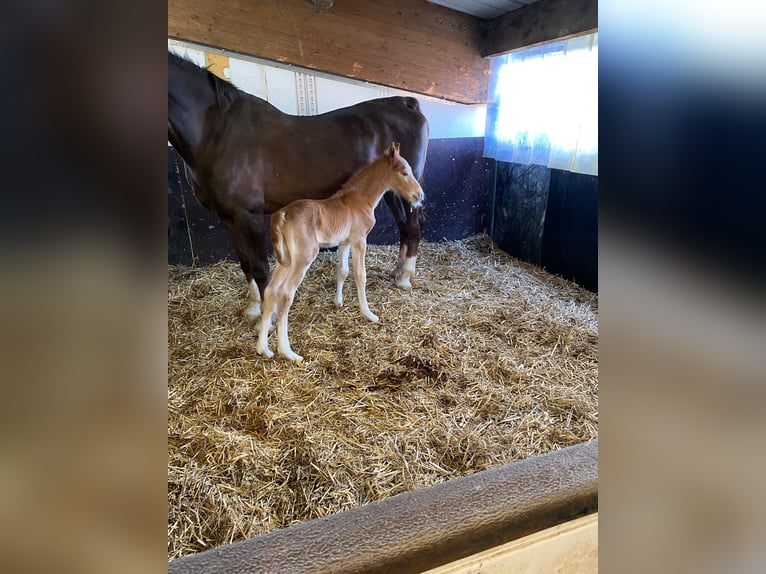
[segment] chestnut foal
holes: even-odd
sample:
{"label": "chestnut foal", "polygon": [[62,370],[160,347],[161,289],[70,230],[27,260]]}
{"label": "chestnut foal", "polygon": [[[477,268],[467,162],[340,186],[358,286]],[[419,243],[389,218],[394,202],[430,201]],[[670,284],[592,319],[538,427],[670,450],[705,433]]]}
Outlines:
{"label": "chestnut foal", "polygon": [[393,142],[382,156],[367,164],[338,191],[325,200],[297,200],[274,213],[271,218],[270,232],[277,263],[272,278],[264,292],[263,309],[256,351],[269,358],[274,356],[268,345],[268,335],[275,310],[277,314],[278,351],[281,355],[292,361],[301,362],[304,358],[292,351],[288,338],[288,314],[296,291],[321,247],[338,247],[337,289],[335,304],[342,307],[342,288],[349,271],[348,264],[349,247],[353,255],[354,273],[361,313],[371,321],[377,322],[379,318],[370,311],[366,298],[366,276],[365,263],[366,239],[375,222],[374,210],[385,192],[391,188],[415,207],[422,205],[424,194],[408,163],[399,153],[399,143]]}

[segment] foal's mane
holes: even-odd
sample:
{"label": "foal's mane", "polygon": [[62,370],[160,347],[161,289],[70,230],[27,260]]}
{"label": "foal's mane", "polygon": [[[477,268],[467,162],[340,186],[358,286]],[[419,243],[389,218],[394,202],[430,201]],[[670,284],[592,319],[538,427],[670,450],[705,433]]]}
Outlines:
{"label": "foal's mane", "polygon": [[217,105],[224,111],[228,109],[233,103],[242,97],[243,92],[231,83],[218,77],[207,68],[203,68],[181,56],[176,54],[172,54],[180,66],[206,80],[210,83],[213,90],[216,96]]}
{"label": "foal's mane", "polygon": [[334,195],[339,196],[343,196],[355,193],[359,190],[360,181],[368,177],[371,169],[379,164],[381,165],[385,163],[395,166],[398,162],[388,155],[381,155],[369,161],[350,177]]}

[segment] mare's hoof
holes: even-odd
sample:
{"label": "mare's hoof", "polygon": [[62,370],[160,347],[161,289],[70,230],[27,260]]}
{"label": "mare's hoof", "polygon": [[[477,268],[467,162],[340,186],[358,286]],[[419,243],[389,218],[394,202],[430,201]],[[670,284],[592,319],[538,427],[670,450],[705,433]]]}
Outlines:
{"label": "mare's hoof", "polygon": [[400,277],[402,278],[398,278],[395,282],[395,284],[399,289],[406,290],[411,290],[412,288],[411,282],[409,278],[404,277]]}

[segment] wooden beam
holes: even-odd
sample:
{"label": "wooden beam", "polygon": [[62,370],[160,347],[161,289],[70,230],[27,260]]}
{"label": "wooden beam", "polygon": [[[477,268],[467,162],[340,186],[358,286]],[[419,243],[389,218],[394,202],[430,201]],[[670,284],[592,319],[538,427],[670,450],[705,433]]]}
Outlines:
{"label": "wooden beam", "polygon": [[[470,556],[598,511],[598,440],[590,441],[395,496],[346,511],[278,530],[243,541],[172,560],[168,565],[168,574],[226,574],[234,572],[251,572],[365,574],[416,574]],[[542,573],[568,569],[560,563],[560,568],[544,568],[550,563],[539,561]],[[500,572],[522,572],[535,571],[525,568]]]}
{"label": "wooden beam", "polygon": [[493,19],[485,21],[482,26],[482,39],[480,43],[480,52],[482,57],[495,56],[525,48],[595,32],[598,28],[598,0],[541,0],[535,3]]}
{"label": "wooden beam", "polygon": [[383,85],[463,103],[485,103],[487,98],[489,65],[478,53],[481,20],[420,0],[337,0],[330,9],[319,9],[309,0],[168,0],[168,36],[217,48]]}

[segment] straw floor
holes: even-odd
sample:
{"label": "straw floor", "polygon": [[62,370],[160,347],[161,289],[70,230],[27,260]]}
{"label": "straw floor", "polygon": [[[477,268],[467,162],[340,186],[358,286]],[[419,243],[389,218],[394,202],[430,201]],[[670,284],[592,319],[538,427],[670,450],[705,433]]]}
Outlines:
{"label": "straw floor", "polygon": [[[389,275],[399,249],[392,246],[369,246],[367,259],[369,305],[381,319],[376,325],[360,316],[352,272],[346,285],[343,309],[333,307],[336,253],[321,252],[298,291],[290,316],[290,339],[294,350],[305,357],[302,365],[294,365],[277,356],[269,361],[255,354],[256,332],[242,317],[247,293],[238,265],[229,261],[202,268],[170,267],[168,291],[169,349],[168,384],[168,557],[173,558],[250,537],[597,437],[598,411],[597,344],[597,295],[517,260],[495,248],[484,234],[460,241],[422,244],[412,292],[398,291]],[[276,350],[275,333],[269,343]]]}

